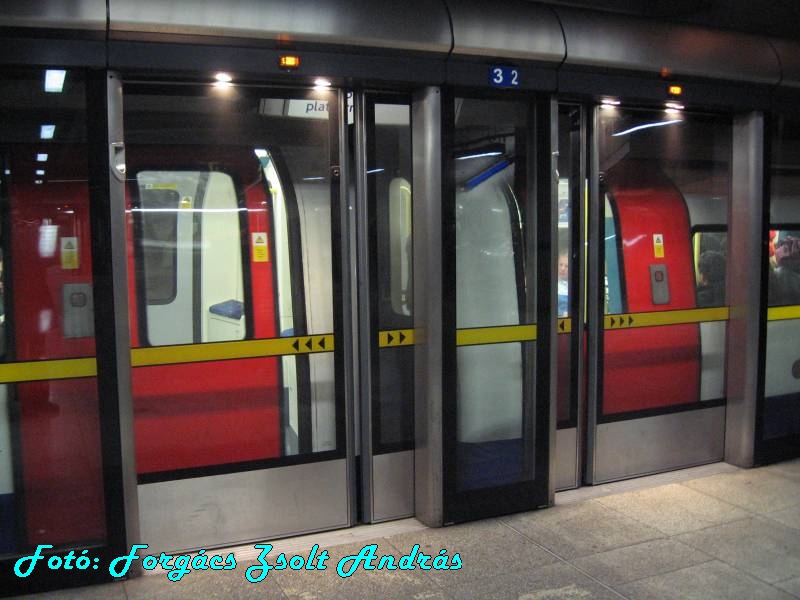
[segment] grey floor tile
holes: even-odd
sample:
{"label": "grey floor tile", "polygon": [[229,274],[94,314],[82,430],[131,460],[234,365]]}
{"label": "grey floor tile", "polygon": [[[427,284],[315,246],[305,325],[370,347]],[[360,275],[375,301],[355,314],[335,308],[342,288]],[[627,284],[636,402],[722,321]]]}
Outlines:
{"label": "grey floor tile", "polygon": [[693,489],[754,512],[765,514],[771,512],[800,505],[800,482],[773,474],[763,469],[751,469],[694,480],[681,484]]}
{"label": "grey floor tile", "polygon": [[755,517],[751,519],[721,525],[695,532],[679,535],[676,539],[702,551],[762,580],[768,582],[782,581],[800,575],[800,537],[795,530],[788,530],[763,518]]}
{"label": "grey floor tile", "polygon": [[148,575],[129,580],[124,583],[127,600],[143,600],[167,598],[174,599],[212,599],[237,598],[284,599],[285,597],[277,584],[273,581],[267,579],[256,584],[246,581],[245,570],[240,566],[230,571],[194,571],[186,575],[179,581],[174,582],[169,580],[166,575]]}
{"label": "grey floor tile", "polygon": [[767,584],[738,571],[730,566],[718,561],[712,561],[664,574],[659,575],[623,585],[617,588],[622,594],[631,600],[793,600],[790,595]]}
{"label": "grey floor tile", "polygon": [[122,582],[88,586],[21,596],[13,596],[9,598],[36,600],[125,600],[126,598],[124,587]]}
{"label": "grey floor tile", "polygon": [[776,475],[800,481],[800,458],[783,462],[761,468],[760,470]]}
{"label": "grey floor tile", "polygon": [[671,484],[653,488],[599,498],[598,502],[657,529],[669,536],[749,517],[750,512],[708,495],[679,484]]}
{"label": "grey floor tile", "polygon": [[450,598],[462,600],[480,599],[555,600],[620,600],[620,595],[581,573],[566,563],[559,563],[530,570],[515,571],[487,577],[469,584],[458,584],[446,590]]}
{"label": "grey floor tile", "polygon": [[390,542],[402,553],[406,553],[416,544],[420,544],[421,549],[430,555],[437,555],[441,549],[446,549],[449,556],[459,553],[462,561],[462,568],[456,571],[425,571],[426,576],[443,586],[448,586],[456,581],[461,582],[485,577],[489,573],[497,573],[520,569],[528,569],[555,562],[557,558],[539,546],[508,527],[498,520],[489,520],[391,537]]}
{"label": "grey floor tile", "polygon": [[712,560],[709,556],[675,540],[669,539],[660,539],[575,559],[571,563],[593,577],[609,585],[618,585],[687,567]]}
{"label": "grey floor tile", "polygon": [[795,578],[790,580],[785,581],[774,584],[776,586],[798,598],[800,598],[800,578]]}
{"label": "grey floor tile", "polygon": [[795,529],[800,529],[800,506],[796,506],[791,508],[779,511],[768,513],[765,515],[770,519],[776,521],[782,525]]}
{"label": "grey floor tile", "polygon": [[601,504],[596,500],[576,504],[554,507],[545,510],[513,516],[506,520],[509,525],[564,559],[570,559],[643,542],[663,537],[662,533],[655,529],[623,515]]}
{"label": "grey floor tile", "polygon": [[[326,562],[327,569],[323,571],[272,571],[268,577],[273,577],[288,598],[300,598],[304,600],[313,600],[317,598],[369,598],[378,597],[386,599],[419,598],[434,600],[445,598],[443,590],[419,568],[412,570],[397,569],[365,570],[362,565],[348,577],[341,577],[336,569],[341,559],[357,555],[366,545],[377,544],[375,552],[378,556],[390,556],[394,558],[394,566],[398,565],[404,553],[396,549],[386,538],[325,548],[330,557]],[[346,569],[353,563],[343,563],[342,568]]]}

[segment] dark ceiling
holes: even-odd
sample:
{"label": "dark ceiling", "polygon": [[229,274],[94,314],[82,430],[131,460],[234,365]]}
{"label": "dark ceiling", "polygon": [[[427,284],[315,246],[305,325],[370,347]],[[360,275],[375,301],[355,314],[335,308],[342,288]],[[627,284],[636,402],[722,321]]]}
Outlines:
{"label": "dark ceiling", "polygon": [[800,40],[800,0],[654,0],[644,1],[622,0],[545,0],[545,4],[559,4],[619,13],[660,20],[719,28],[790,39]]}

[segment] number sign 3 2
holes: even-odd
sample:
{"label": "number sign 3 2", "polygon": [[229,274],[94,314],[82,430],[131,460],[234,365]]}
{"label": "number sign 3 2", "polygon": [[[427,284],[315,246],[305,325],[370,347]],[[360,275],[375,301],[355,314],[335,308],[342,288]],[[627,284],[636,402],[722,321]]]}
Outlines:
{"label": "number sign 3 2", "polygon": [[489,72],[489,76],[490,84],[495,87],[520,87],[520,74],[518,69],[514,67],[491,66]]}

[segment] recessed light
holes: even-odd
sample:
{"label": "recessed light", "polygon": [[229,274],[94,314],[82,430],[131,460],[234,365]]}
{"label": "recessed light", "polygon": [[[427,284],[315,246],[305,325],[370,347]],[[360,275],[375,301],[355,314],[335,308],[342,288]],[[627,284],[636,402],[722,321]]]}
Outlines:
{"label": "recessed light", "polygon": [[52,70],[48,69],[45,73],[45,79],[44,88],[46,92],[55,93],[62,93],[66,75],[66,70]]}
{"label": "recessed light", "polygon": [[52,124],[40,125],[40,139],[53,139],[56,127],[56,126]]}

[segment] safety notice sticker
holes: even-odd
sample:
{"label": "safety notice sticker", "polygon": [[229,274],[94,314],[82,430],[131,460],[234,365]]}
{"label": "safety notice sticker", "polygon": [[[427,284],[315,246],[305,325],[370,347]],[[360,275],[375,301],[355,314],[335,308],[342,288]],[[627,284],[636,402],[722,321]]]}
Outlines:
{"label": "safety notice sticker", "polygon": [[69,269],[79,269],[78,244],[78,237],[62,237],[60,240],[60,250],[61,268],[66,270]]}
{"label": "safety notice sticker", "polygon": [[663,234],[653,234],[653,249],[655,258],[664,258],[665,255],[664,251],[664,247]]}
{"label": "safety notice sticker", "polygon": [[251,232],[252,246],[252,262],[269,262],[268,240],[266,232]]}

